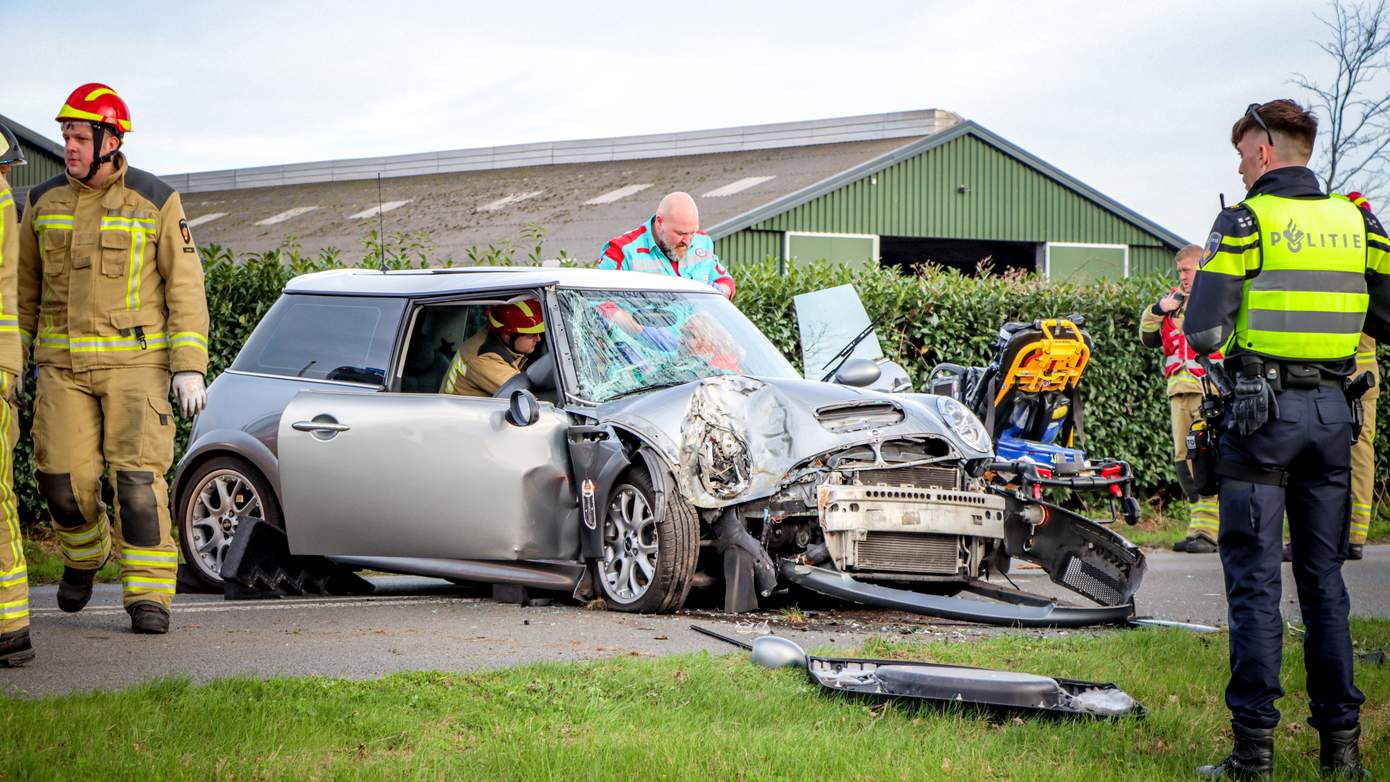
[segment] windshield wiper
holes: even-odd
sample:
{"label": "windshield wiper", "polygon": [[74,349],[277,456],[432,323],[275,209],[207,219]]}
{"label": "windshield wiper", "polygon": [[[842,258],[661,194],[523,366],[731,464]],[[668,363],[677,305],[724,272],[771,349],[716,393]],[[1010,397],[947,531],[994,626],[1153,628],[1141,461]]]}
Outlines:
{"label": "windshield wiper", "polygon": [[870,319],[869,325],[864,329],[843,348],[833,356],[821,369],[835,365],[830,371],[821,378],[821,382],[829,382],[838,370],[863,340],[873,333],[878,319]]}

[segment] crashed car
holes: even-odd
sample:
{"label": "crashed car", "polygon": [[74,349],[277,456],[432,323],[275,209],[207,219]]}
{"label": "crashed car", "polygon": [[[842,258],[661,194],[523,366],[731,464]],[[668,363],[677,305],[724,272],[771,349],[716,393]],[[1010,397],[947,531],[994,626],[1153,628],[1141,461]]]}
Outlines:
{"label": "crashed car", "polygon": [[[188,570],[207,587],[238,579],[237,531],[249,522],[283,531],[291,559],[274,571],[287,578],[310,557],[361,568],[601,597],[612,610],[675,611],[696,588],[721,589],[726,610],[747,610],[792,585],[857,602],[1005,624],[1070,625],[1124,621],[1144,571],[1143,556],[1123,538],[1063,508],[988,484],[982,476],[998,467],[987,432],[972,413],[951,397],[867,390],[881,372],[871,360],[845,359],[828,383],[803,379],[756,327],[717,292],[697,283],[658,275],[559,268],[471,268],[398,271],[339,270],[296,277],[266,315],[229,369],[216,378],[178,468],[174,508]],[[483,327],[488,306],[539,300],[547,322],[539,357],[489,399],[438,393],[456,348]],[[1054,580],[1100,605],[1075,607],[985,581],[1016,557],[1040,563]],[[994,602],[950,597],[964,589]]]}

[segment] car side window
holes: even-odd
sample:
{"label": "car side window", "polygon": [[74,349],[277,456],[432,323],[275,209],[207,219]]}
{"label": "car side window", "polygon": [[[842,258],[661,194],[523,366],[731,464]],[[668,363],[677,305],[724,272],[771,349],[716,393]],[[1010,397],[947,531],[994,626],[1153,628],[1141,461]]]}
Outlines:
{"label": "car side window", "polygon": [[451,362],[464,341],[485,327],[487,304],[437,304],[422,306],[415,320],[412,332],[407,339],[406,355],[401,376],[400,391],[404,393],[438,393]]}
{"label": "car side window", "polygon": [[385,383],[386,372],[405,303],[403,299],[295,294],[285,294],[275,303],[257,327],[232,366],[232,370],[279,376],[380,385]]}

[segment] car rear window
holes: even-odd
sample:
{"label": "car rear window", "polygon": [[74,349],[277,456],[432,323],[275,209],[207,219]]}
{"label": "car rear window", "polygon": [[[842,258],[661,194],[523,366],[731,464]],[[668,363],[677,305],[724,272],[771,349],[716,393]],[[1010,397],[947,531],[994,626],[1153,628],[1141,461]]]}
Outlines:
{"label": "car rear window", "polygon": [[290,377],[375,384],[383,383],[405,301],[401,299],[288,294],[280,297],[256,328],[232,366],[232,370]]}

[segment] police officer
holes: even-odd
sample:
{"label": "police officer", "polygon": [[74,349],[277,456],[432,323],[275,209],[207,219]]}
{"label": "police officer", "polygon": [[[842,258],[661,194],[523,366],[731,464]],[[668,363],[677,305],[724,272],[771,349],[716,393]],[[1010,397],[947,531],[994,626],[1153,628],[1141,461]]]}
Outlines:
{"label": "police officer", "polygon": [[171,535],[165,474],[171,463],[175,428],[169,397],[171,387],[185,416],[192,417],[204,406],[208,319],[202,269],[177,193],[154,175],[129,167],[121,148],[133,124],[125,101],[109,86],[92,82],[74,90],[57,114],[65,144],[66,172],[31,189],[20,232],[19,324],[22,336],[32,341],[38,373],[33,431],[38,484],[52,514],[65,566],[56,597],[65,612],[81,611],[91,597],[93,575],[112,552],[113,537],[100,490],[101,475],[107,470],[114,495],[114,537],[122,576],[124,604],[136,633],[167,633],[178,559]]}
{"label": "police officer", "polygon": [[24,165],[25,161],[14,134],[6,127],[0,125],[0,668],[24,665],[35,656],[29,636],[27,573],[13,488],[13,454],[19,433],[17,420],[24,363],[15,308],[19,241],[17,210],[6,177],[11,165]]}
{"label": "police officer", "polygon": [[1232,753],[1220,763],[1197,769],[1207,778],[1262,779],[1272,776],[1282,640],[1281,593],[1281,532],[1285,510],[1290,524],[1294,576],[1307,633],[1304,646],[1312,725],[1321,735],[1321,764],[1326,771],[1361,777],[1359,712],[1364,696],[1353,683],[1353,657],[1348,622],[1349,600],[1340,569],[1348,548],[1350,452],[1354,418],[1344,390],[1361,332],[1383,337],[1390,322],[1390,243],[1377,219],[1347,201],[1322,194],[1316,176],[1306,167],[1317,131],[1317,119],[1290,99],[1250,105],[1231,132],[1247,197],[1218,216],[1195,279],[1185,330],[1189,345],[1203,353],[1221,349],[1235,382],[1220,439],[1220,546],[1229,609],[1231,678],[1225,692],[1235,738]]}

